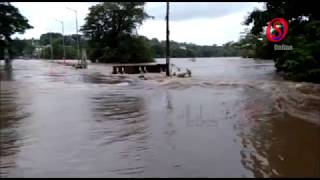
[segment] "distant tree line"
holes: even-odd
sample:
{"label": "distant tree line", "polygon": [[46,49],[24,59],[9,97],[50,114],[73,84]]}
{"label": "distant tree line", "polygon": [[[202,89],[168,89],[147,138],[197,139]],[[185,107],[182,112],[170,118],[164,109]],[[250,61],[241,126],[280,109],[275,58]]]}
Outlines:
{"label": "distant tree line", "polygon": [[[241,48],[240,50],[237,43],[232,41],[226,43],[221,46],[215,45],[216,44],[210,45],[198,45],[191,43],[181,43],[173,41],[170,41],[170,56],[173,57],[224,57],[241,56]],[[164,58],[166,54],[165,53],[165,41],[159,41],[159,40],[155,38],[151,39],[152,40],[146,39],[146,40],[149,44],[152,50],[152,53],[153,57],[158,58]]]}
{"label": "distant tree line", "polygon": [[[45,33],[40,36],[38,50],[37,55],[38,53],[38,57],[45,59],[50,59],[51,57],[51,42],[52,44],[52,53],[53,59],[63,59],[63,39],[64,37],[65,58],[68,59],[76,59],[78,58],[77,45],[77,36],[80,40],[82,36],[74,34],[62,36],[62,34],[58,33]],[[80,43],[80,47],[84,47],[84,41],[79,41]]]}
{"label": "distant tree line", "polygon": [[[50,35],[52,39],[53,55],[53,59],[62,59],[63,55],[62,34],[58,33],[45,33],[40,36],[40,39],[19,39],[17,38],[13,40],[9,48],[12,49],[12,58],[18,58],[20,57],[25,58],[34,58],[51,59],[51,48]],[[181,43],[174,41],[170,41],[170,56],[176,58],[203,57],[226,57],[241,56],[242,48],[241,50],[237,42],[229,42],[224,44],[220,46],[216,45],[198,45],[190,43]],[[139,36],[136,40],[148,47],[151,58],[165,58],[165,41],[160,41],[155,38],[149,39],[143,36]],[[77,43],[76,39],[77,35],[64,35],[65,47],[65,51],[66,59],[77,59]],[[79,35],[80,43],[80,48],[84,48],[90,50],[91,48],[87,40],[84,39],[84,37]],[[136,47],[129,47],[129,46],[125,49],[129,51],[134,51]],[[140,50],[135,50],[138,52]]]}
{"label": "distant tree line", "polygon": [[[59,33],[45,33],[40,36],[40,39],[20,39],[16,38],[12,40],[9,46],[10,54],[11,58],[23,58],[27,59],[32,58],[51,59],[51,46],[50,35],[52,38],[52,59],[63,59],[63,49],[62,40],[63,36]],[[77,59],[77,46],[76,39],[77,35],[64,35],[65,47],[65,53],[66,59]],[[80,44],[83,46],[85,45]]]}

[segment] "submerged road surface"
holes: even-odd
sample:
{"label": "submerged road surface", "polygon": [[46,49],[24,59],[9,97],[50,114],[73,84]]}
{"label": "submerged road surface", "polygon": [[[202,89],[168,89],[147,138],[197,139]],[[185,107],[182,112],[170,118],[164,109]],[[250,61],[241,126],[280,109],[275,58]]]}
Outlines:
{"label": "submerged road surface", "polygon": [[272,61],[259,61],[237,58],[197,58],[195,62],[185,59],[173,59],[172,63],[180,67],[188,67],[192,72],[192,78],[164,78],[165,74],[147,74],[148,80],[140,80],[137,75],[111,75],[111,65],[89,64],[89,69],[76,70],[70,67],[43,60],[13,60],[11,71],[5,70],[2,61],[0,67],[0,148],[0,177],[7,177],[320,177],[320,90],[319,85],[308,83],[299,83],[284,81],[275,74]]}

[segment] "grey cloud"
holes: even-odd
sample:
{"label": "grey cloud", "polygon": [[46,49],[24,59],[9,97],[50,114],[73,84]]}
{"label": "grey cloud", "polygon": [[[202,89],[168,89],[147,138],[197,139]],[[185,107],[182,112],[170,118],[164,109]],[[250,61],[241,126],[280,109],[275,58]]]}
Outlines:
{"label": "grey cloud", "polygon": [[[197,3],[193,2],[188,3],[172,2],[170,5],[170,20],[176,21],[180,21],[198,18],[216,18],[243,11],[252,11],[256,7],[262,7],[262,3],[258,3],[252,2],[248,3],[234,2],[201,2]],[[161,3],[147,3],[146,10],[149,15],[154,16],[156,20],[163,20],[165,17],[166,7],[166,3],[165,2]]]}

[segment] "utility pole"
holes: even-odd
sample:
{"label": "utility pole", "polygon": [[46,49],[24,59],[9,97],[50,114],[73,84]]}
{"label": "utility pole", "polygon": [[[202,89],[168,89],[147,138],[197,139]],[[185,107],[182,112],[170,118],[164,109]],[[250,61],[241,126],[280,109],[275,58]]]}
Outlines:
{"label": "utility pole", "polygon": [[65,49],[64,36],[64,25],[63,21],[57,20],[56,18],[56,21],[60,22],[62,26],[62,36],[63,50],[63,58],[65,64]]}
{"label": "utility pole", "polygon": [[170,76],[170,49],[169,34],[169,2],[167,2],[166,5],[167,5],[166,8],[166,67],[167,65],[166,72],[166,76]]}
{"label": "utility pole", "polygon": [[75,12],[76,22],[76,30],[77,38],[76,36],[77,40],[77,58],[79,61],[80,53],[80,48],[79,41],[78,28],[78,24],[77,11],[73,9],[67,7],[67,9],[71,10],[71,11]]}

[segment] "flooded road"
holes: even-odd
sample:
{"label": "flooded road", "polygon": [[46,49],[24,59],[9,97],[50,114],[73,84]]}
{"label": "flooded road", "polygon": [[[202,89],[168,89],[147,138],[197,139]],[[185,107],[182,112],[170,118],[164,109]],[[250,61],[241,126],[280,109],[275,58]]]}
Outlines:
{"label": "flooded road", "polygon": [[137,75],[111,75],[111,65],[89,64],[89,69],[76,70],[71,67],[41,60],[13,61],[11,71],[4,70],[2,61],[0,73],[1,84],[0,89],[0,177],[7,177],[320,177],[320,85],[284,81],[275,74],[272,61],[259,61],[237,58],[197,58],[195,62],[185,59],[173,59],[172,63],[179,67],[192,69],[192,78],[163,78],[165,74],[160,75],[152,74],[146,75],[149,80],[140,80]]}

